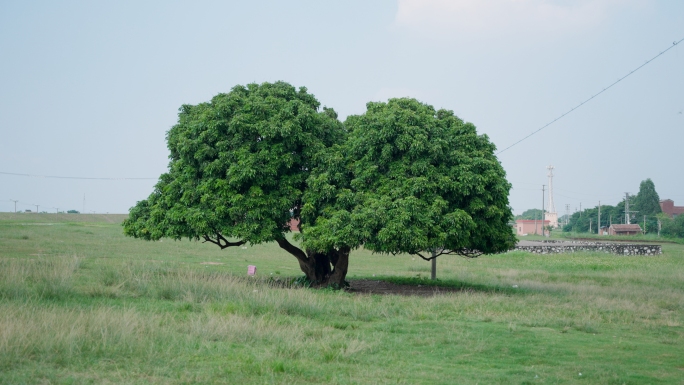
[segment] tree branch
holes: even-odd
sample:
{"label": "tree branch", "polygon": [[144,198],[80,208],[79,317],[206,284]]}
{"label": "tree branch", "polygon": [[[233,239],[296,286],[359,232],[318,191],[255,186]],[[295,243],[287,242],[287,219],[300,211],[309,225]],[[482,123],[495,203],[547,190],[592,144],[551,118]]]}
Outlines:
{"label": "tree branch", "polygon": [[308,262],[308,256],[304,251],[293,245],[284,237],[276,239],[276,241],[280,247],[297,258],[299,260],[303,262]]}
{"label": "tree branch", "polygon": [[246,243],[246,241],[231,242],[229,241],[218,232],[216,232],[216,238],[215,240],[211,238],[207,235],[203,235],[204,240],[205,239],[202,243],[210,242],[220,247],[222,250],[229,247],[234,246],[240,246]]}
{"label": "tree branch", "polygon": [[482,255],[483,253],[479,251],[475,250],[468,249],[462,248],[464,249],[452,250],[447,250],[443,249],[436,253],[430,257],[426,257],[421,254],[417,252],[413,254],[418,256],[426,261],[430,261],[442,255],[459,255],[468,258],[476,258]]}
{"label": "tree branch", "polygon": [[481,251],[463,248],[462,249],[454,250],[443,250],[437,255],[442,255],[453,254],[462,256],[468,258],[476,258],[482,255],[483,254]]}
{"label": "tree branch", "polygon": [[421,253],[417,252],[416,251],[415,255],[419,255],[418,256],[426,261],[430,261],[435,258],[438,256],[430,257],[429,258],[422,255]]}

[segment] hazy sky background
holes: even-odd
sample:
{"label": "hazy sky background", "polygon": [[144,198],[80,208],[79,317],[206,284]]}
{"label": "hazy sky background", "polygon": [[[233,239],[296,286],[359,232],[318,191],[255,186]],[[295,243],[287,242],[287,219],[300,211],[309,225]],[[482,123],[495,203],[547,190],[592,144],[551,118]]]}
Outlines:
{"label": "hazy sky background", "polygon": [[[151,193],[157,177],[167,168],[166,131],[175,123],[180,105],[204,102],[238,84],[284,81],[308,88],[322,104],[336,109],[342,118],[364,112],[366,102],[410,95],[437,108],[453,109],[458,116],[473,123],[501,149],[528,135],[684,38],[684,0],[487,0],[265,1],[59,1],[4,1],[0,2],[0,172],[72,177],[149,178],[153,180],[88,180],[29,177],[0,174],[0,211],[14,211],[12,199],[19,200],[18,208],[54,212],[56,208],[82,210],[85,193],[86,211],[122,213]],[[575,208],[618,203],[626,192],[637,193],[641,181],[651,177],[662,200],[669,197],[684,206],[684,46],[677,46],[609,90],[535,136],[498,155],[514,187],[510,201],[515,213],[541,205],[541,185],[547,183],[546,165],[555,165],[554,202],[562,215],[566,203]]]}

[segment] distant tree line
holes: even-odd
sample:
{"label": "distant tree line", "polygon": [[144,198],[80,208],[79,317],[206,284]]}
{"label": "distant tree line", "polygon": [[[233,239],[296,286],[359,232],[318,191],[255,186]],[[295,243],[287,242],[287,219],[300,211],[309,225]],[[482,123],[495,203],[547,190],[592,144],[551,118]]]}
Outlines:
{"label": "distant tree line", "polygon": [[525,211],[520,215],[515,216],[515,220],[534,220],[536,219],[541,220],[542,218],[542,210],[540,209],[530,209]]}
{"label": "distant tree line", "polygon": [[659,218],[661,222],[661,234],[667,237],[671,237],[684,238],[684,215],[679,215],[674,218],[670,218],[664,214],[660,214]]}
{"label": "distant tree line", "polygon": [[[655,234],[659,232],[659,226],[661,235],[673,237],[684,237],[684,215],[673,219],[662,212],[659,202],[660,198],[651,179],[647,179],[641,182],[639,192],[636,196],[629,196],[629,222],[633,224],[639,224],[646,233]],[[600,223],[598,218],[599,210],[598,206],[576,212],[570,216],[567,222],[563,227],[563,232],[587,232],[598,234],[600,227],[607,227],[613,224],[626,224],[625,207],[625,200],[615,205],[600,205]]]}

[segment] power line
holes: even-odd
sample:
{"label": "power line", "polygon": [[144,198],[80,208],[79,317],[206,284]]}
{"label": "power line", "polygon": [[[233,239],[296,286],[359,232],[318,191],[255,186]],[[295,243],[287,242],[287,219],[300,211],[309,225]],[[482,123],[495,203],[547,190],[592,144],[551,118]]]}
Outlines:
{"label": "power line", "polygon": [[669,47],[652,58],[648,60],[643,64],[638,67],[605,88],[558,117],[553,120],[540,128],[521,139],[511,145],[496,153],[498,155],[518,144],[525,140],[564,117],[585,104],[609,89],[632,74],[637,71],[668,51],[673,48],[684,40],[684,38],[678,41],[674,41],[672,46]]}
{"label": "power line", "polygon": [[118,178],[96,177],[81,177],[61,176],[39,175],[18,173],[4,172],[0,172],[0,174],[18,176],[28,177],[43,178],[66,179],[91,180],[155,180],[159,178],[132,178],[126,177]]}
{"label": "power line", "polygon": [[16,213],[17,211],[16,207],[17,203],[25,206],[29,206],[34,207],[32,206],[37,206],[36,211],[38,211],[38,206],[43,207],[47,209],[54,209],[58,211],[59,211],[59,208],[40,204],[30,203],[25,202],[17,200],[9,199],[9,201],[14,203],[15,211]]}
{"label": "power line", "polygon": [[[564,194],[556,193],[556,195],[563,196],[561,197],[572,199],[578,201],[586,200],[589,199],[585,196],[586,197],[578,197],[566,195]],[[604,196],[601,196],[601,199],[606,200],[616,200],[620,201],[622,199],[621,197],[617,197],[617,195],[612,195],[613,198],[611,199],[605,199],[608,197]],[[591,196],[594,197],[596,196]]]}

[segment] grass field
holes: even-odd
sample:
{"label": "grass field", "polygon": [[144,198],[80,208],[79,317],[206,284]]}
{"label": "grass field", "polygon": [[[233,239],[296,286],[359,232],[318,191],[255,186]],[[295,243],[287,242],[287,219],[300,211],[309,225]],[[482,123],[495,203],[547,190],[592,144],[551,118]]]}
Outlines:
{"label": "grass field", "polygon": [[[301,275],[294,259],[272,244],[223,250],[212,245],[186,241],[147,242],[123,237],[120,222],[124,216],[104,215],[0,214],[0,384],[148,383],[171,384],[195,383],[372,384],[684,384],[684,244],[664,244],[662,256],[644,257],[584,253],[540,256],[519,252],[470,259],[440,257],[438,261],[438,284],[463,290],[429,297],[361,294],[296,288],[281,284]],[[380,256],[360,250],[352,252],[348,279],[386,279],[394,282],[429,285],[429,263],[409,256]],[[258,266],[258,278],[246,277],[249,263]]]}

